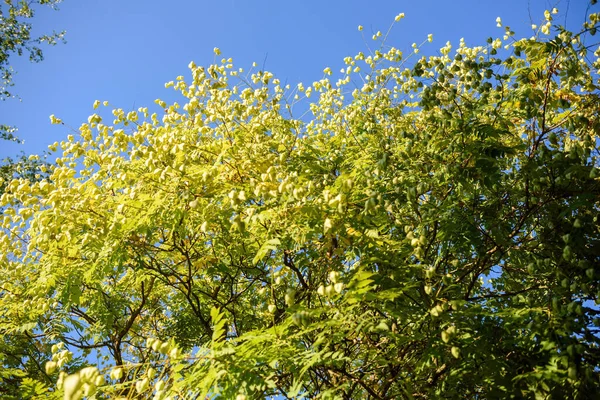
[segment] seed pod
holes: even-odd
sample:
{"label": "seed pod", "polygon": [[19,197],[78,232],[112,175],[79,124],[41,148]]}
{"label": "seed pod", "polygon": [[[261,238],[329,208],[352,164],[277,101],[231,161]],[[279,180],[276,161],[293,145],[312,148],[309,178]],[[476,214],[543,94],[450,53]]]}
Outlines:
{"label": "seed pod", "polygon": [[334,290],[333,285],[328,285],[325,289],[325,293],[328,297],[332,295]]}
{"label": "seed pod", "polygon": [[104,385],[105,381],[104,376],[102,375],[98,375],[94,380],[94,385],[96,386],[100,386]]}
{"label": "seed pod", "polygon": [[148,378],[144,378],[141,380],[136,382],[135,386],[137,393],[141,394],[147,388],[149,384],[149,382]]}
{"label": "seed pod", "polygon": [[46,373],[50,375],[51,374],[56,370],[57,364],[56,362],[52,361],[47,361],[45,365],[45,369]]}
{"label": "seed pod", "polygon": [[170,347],[169,343],[162,343],[162,344],[159,349],[159,352],[162,354],[167,354],[169,352],[170,348]]}
{"label": "seed pod", "polygon": [[586,270],[586,275],[589,279],[593,279],[594,275],[594,269],[592,268],[590,268]]}
{"label": "seed pod", "polygon": [[175,347],[171,349],[169,353],[169,357],[172,359],[176,359],[179,355],[180,353],[178,348],[176,347]]}
{"label": "seed pod", "polygon": [[456,359],[460,358],[460,353],[461,353],[459,348],[454,346],[454,347],[451,348],[451,353]]}
{"label": "seed pod", "polygon": [[83,396],[88,397],[92,396],[96,391],[96,388],[94,384],[92,383],[83,383],[82,388],[81,386],[81,391],[83,395]]}
{"label": "seed pod", "polygon": [[448,343],[450,339],[450,336],[447,331],[442,331],[441,334],[442,341],[445,343]]}
{"label": "seed pod", "polygon": [[74,374],[67,376],[64,380],[63,386],[64,390],[64,396],[65,400],[75,400],[80,398],[81,394],[78,393],[81,386],[82,386],[82,382],[80,378],[79,374]]}
{"label": "seed pod", "polygon": [[340,273],[336,271],[333,271],[329,272],[329,278],[332,283],[336,283],[338,280]]}
{"label": "seed pod", "polygon": [[110,378],[117,381],[121,379],[123,375],[123,369],[119,367],[115,368],[113,368],[110,373]]}
{"label": "seed pod", "polygon": [[295,290],[291,289],[288,289],[286,292],[285,298],[285,302],[288,307],[294,306],[293,305],[295,301]]}

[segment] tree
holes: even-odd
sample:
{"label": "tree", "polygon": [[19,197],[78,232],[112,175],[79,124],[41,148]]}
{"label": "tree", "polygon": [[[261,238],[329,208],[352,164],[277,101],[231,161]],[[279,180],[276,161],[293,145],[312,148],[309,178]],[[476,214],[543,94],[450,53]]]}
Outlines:
{"label": "tree", "polygon": [[[21,56],[25,53],[29,55],[30,62],[41,62],[44,57],[40,45],[45,44],[54,45],[59,41],[64,41],[64,32],[54,32],[50,35],[45,35],[35,38],[31,37],[32,24],[27,21],[35,16],[35,7],[45,5],[55,8],[63,0],[46,0],[24,1],[4,0],[0,6],[0,30],[1,34],[0,45],[0,73],[2,81],[0,83],[0,100],[5,100],[14,97],[9,88],[13,86],[13,70],[10,64],[10,60],[13,55]],[[14,134],[16,128],[5,125],[0,125],[0,139],[11,140],[17,140]]]}
{"label": "tree", "polygon": [[[31,62],[39,62],[43,60],[43,52],[40,45],[45,44],[53,45],[63,39],[64,32],[32,38],[31,33],[32,25],[27,21],[34,17],[34,7],[46,5],[55,8],[62,0],[13,1],[5,0],[0,5],[0,102],[14,97],[10,90],[13,85],[13,71],[10,62],[12,56],[28,54]],[[0,329],[3,335],[0,344],[0,360],[2,371],[0,375],[0,393],[4,399],[13,396],[19,398],[36,392],[36,380],[42,380],[47,384],[51,382],[43,371],[44,358],[50,353],[50,347],[43,348],[27,333],[13,333],[9,336],[4,335],[3,329]],[[0,194],[4,193],[7,183],[16,178],[35,181],[42,178],[41,168],[47,166],[43,157],[29,156],[22,153],[14,157],[7,157],[0,162]],[[0,123],[0,140],[19,141],[15,134],[17,128]]]}
{"label": "tree", "polygon": [[[27,20],[34,18],[36,6],[49,6],[55,9],[62,0],[48,0],[22,1],[4,0],[0,6],[0,73],[2,81],[0,83],[0,101],[4,101],[15,96],[10,90],[13,85],[13,70],[10,64],[11,57],[15,55],[21,56],[27,53],[31,62],[39,62],[43,60],[43,52],[40,46],[43,44],[54,45],[60,41],[64,41],[64,31],[59,33],[54,32],[50,35],[45,35],[35,38],[31,37],[32,24]],[[5,183],[16,177],[34,179],[40,172],[40,168],[45,162],[37,157],[30,157],[22,153],[14,159],[9,157],[3,160],[0,166],[0,194],[4,191]],[[19,141],[15,134],[16,128],[0,123],[0,140]]]}
{"label": "tree", "polygon": [[[44,346],[52,346],[52,358],[44,367],[55,387],[36,379],[28,384],[47,395],[74,399],[92,395],[146,398],[264,398],[273,394],[286,398],[592,398],[599,386],[600,264],[598,133],[600,129],[598,80],[599,56],[594,38],[600,15],[592,13],[579,34],[552,25],[552,9],[531,39],[515,39],[510,27],[504,27],[505,38],[491,39],[484,46],[445,45],[436,56],[419,57],[420,45],[410,55],[383,44],[371,53],[346,58],[340,79],[333,83],[330,68],[313,85],[288,88],[269,71],[240,72],[228,58],[206,68],[190,63],[191,82],[182,76],[167,85],[182,93],[186,104],[156,102],[165,112],[113,110],[113,124],[99,111],[64,141],[51,147],[62,152],[45,181],[11,180],[0,202],[4,209],[0,253],[0,315],[3,338],[25,333]],[[308,108],[309,116],[296,116]]]}

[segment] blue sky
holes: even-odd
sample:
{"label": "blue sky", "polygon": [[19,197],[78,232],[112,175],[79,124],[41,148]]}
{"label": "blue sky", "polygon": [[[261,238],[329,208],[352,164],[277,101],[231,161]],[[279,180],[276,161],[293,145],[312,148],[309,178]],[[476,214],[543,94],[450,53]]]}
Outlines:
{"label": "blue sky", "polygon": [[[94,100],[108,100],[111,105],[128,111],[143,106],[153,107],[155,98],[171,101],[178,99],[172,89],[165,89],[163,84],[179,75],[188,76],[187,66],[192,59],[199,65],[208,65],[214,61],[213,47],[219,47],[227,58],[232,57],[236,66],[248,69],[254,60],[283,80],[293,85],[299,82],[310,83],[323,77],[323,68],[330,66],[335,71],[341,67],[343,58],[368,49],[371,34],[379,30],[385,32],[397,14],[403,11],[407,17],[394,27],[387,43],[409,52],[412,42],[423,42],[431,32],[435,40],[422,49],[423,54],[432,54],[449,40],[456,45],[462,36],[469,45],[483,44],[488,36],[501,37],[504,30],[496,27],[495,21],[498,16],[517,33],[517,37],[532,35],[530,24],[542,21],[544,9],[560,8],[559,22],[567,21],[569,29],[578,30],[585,15],[588,0],[555,1],[539,0],[398,0],[394,1],[324,0],[281,1],[271,0],[218,0],[209,2],[201,0],[64,0],[58,11],[40,8],[32,22],[36,33],[66,30],[67,44],[46,48],[44,62],[32,65],[25,57],[10,60],[16,72],[14,91],[23,101],[11,100],[0,103],[0,123],[18,126],[18,135],[26,141],[25,146],[0,141],[0,158],[23,150],[27,153],[40,153],[51,143],[62,140],[70,131],[68,127],[50,125],[49,116],[54,114],[75,129],[91,114]],[[358,24],[364,26],[364,37],[357,29]]]}

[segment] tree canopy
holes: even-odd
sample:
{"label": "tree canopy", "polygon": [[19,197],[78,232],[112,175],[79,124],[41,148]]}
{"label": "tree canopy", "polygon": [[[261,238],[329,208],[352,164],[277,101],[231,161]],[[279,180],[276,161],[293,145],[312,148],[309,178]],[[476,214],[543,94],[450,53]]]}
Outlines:
{"label": "tree canopy", "polygon": [[445,44],[436,55],[424,56],[432,37],[405,53],[374,34],[372,50],[345,58],[339,74],[326,67],[320,80],[308,85],[286,86],[270,71],[239,69],[215,47],[216,63],[206,67],[189,64],[191,75],[166,84],[182,94],[182,103],[156,102],[162,112],[106,110],[107,103],[95,102],[95,113],[65,140],[51,146],[58,156],[44,180],[12,179],[1,198],[0,269],[0,333],[3,343],[26,340],[39,352],[17,362],[3,353],[0,389],[16,381],[21,397],[186,399],[190,398],[259,399],[264,397],[342,399],[492,398],[591,398],[599,389],[600,274],[599,83],[600,53],[595,37],[600,14],[590,14],[581,31],[573,33],[553,23],[556,10],[548,10],[532,38],[519,39],[498,19],[500,35],[479,46]]}

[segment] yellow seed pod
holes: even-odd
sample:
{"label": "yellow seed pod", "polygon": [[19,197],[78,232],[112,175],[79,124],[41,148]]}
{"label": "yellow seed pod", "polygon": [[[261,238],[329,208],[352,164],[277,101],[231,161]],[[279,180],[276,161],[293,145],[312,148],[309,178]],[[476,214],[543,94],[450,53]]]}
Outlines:
{"label": "yellow seed pod", "polygon": [[153,351],[158,352],[162,344],[162,342],[158,340],[156,340],[152,343],[151,347]]}
{"label": "yellow seed pod", "polygon": [[294,305],[295,299],[295,290],[293,289],[288,289],[286,292],[285,299],[285,303],[290,307]]}
{"label": "yellow seed pod", "polygon": [[336,293],[341,293],[344,287],[344,284],[340,282],[336,283],[333,286]]}
{"label": "yellow seed pod", "polygon": [[170,347],[169,343],[165,343],[167,342],[164,343],[163,342],[158,351],[162,354],[167,354],[169,352],[170,348]]}
{"label": "yellow seed pod", "polygon": [[87,383],[87,382],[82,385],[81,390],[83,396],[88,397],[92,396],[96,391],[97,390],[94,384],[92,383]]}
{"label": "yellow seed pod", "polygon": [[145,391],[149,384],[149,382],[148,378],[144,378],[141,380],[136,382],[135,386],[137,393],[141,394],[141,393]]}
{"label": "yellow seed pod", "polygon": [[161,380],[162,381],[157,381],[155,385],[155,390],[158,392],[162,391],[165,388],[166,384],[165,382]]}
{"label": "yellow seed pod", "polygon": [[150,380],[151,379],[155,377],[154,376],[156,375],[156,370],[152,367],[150,367],[146,372],[146,374]]}
{"label": "yellow seed pod", "polygon": [[332,295],[334,291],[334,289],[333,285],[328,285],[325,289],[325,293],[328,297]]}
{"label": "yellow seed pod", "polygon": [[55,361],[47,361],[45,365],[45,370],[47,374],[51,374],[56,370],[57,364]]}
{"label": "yellow seed pod", "polygon": [[451,353],[456,359],[460,358],[460,353],[461,353],[459,348],[454,346],[451,349]]}
{"label": "yellow seed pod", "polygon": [[82,385],[82,382],[80,378],[79,374],[73,374],[64,378],[63,384],[64,392],[64,396],[65,400],[77,400],[81,398],[81,394],[79,390]]}
{"label": "yellow seed pod", "polygon": [[104,385],[105,381],[104,376],[100,375],[98,375],[94,380],[94,385],[96,386],[100,386]]}
{"label": "yellow seed pod", "polygon": [[448,343],[450,339],[450,336],[447,331],[442,331],[441,334],[442,341],[445,343]]}
{"label": "yellow seed pod", "polygon": [[317,292],[319,295],[324,296],[325,294],[325,287],[322,285],[318,287]]}

